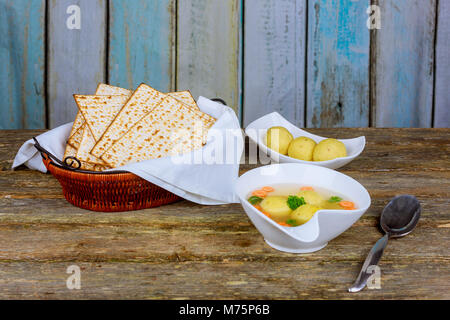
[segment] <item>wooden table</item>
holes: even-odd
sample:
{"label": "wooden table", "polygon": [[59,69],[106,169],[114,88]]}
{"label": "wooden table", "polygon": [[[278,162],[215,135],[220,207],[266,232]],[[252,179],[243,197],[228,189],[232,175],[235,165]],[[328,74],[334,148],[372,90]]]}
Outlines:
{"label": "wooden table", "polygon": [[[372,206],[364,216],[347,231],[316,253],[301,255],[282,253],[270,248],[248,219],[240,205],[203,206],[185,201],[163,207],[126,213],[97,213],[83,210],[71,205],[63,198],[60,185],[52,176],[24,169],[10,170],[15,153],[23,142],[43,131],[0,131],[0,298],[76,298],[215,299],[219,298],[264,299],[407,299],[450,299],[450,129],[314,129],[310,132],[326,136],[353,137],[365,134],[368,144],[362,155],[340,171],[358,180],[367,188],[372,198]],[[381,235],[377,227],[380,212],[390,198],[400,194],[412,194],[418,197],[423,206],[422,217],[416,230],[405,238],[391,240],[380,263],[382,277],[380,290],[366,290],[357,294],[347,293],[346,289],[354,280],[368,251]],[[67,268],[77,264],[81,269],[81,290],[70,290],[66,288]],[[255,165],[241,165],[241,172],[245,172]]]}

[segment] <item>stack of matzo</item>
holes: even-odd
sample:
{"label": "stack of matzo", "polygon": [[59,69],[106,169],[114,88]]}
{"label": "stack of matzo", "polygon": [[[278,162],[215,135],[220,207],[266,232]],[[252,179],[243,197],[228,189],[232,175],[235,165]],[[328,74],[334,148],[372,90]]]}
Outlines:
{"label": "stack of matzo", "polygon": [[75,157],[80,161],[82,170],[100,171],[121,166],[126,164],[188,152],[202,147],[205,142],[209,128],[214,124],[215,119],[200,111],[189,91],[176,92],[164,94],[142,83],[134,92],[125,89],[104,84],[100,84],[97,89],[95,95],[74,95],[79,111],[76,117],[67,145],[64,157]]}

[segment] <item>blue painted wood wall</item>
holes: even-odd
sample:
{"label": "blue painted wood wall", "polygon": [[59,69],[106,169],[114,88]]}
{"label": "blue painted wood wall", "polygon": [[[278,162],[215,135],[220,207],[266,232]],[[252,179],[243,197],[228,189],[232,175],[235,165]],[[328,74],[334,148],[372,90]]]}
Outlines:
{"label": "blue painted wood wall", "polygon": [[0,119],[0,129],[27,128],[44,128],[46,121],[45,86],[45,23],[46,1],[42,0],[33,1],[23,0],[0,0],[0,7],[0,111],[2,115]]}
{"label": "blue painted wood wall", "polygon": [[[222,97],[236,110],[244,125],[275,109],[297,125],[304,127],[450,127],[450,6],[446,0],[159,0],[0,0],[0,112],[0,129],[51,128],[72,120],[76,111],[72,93],[94,93],[97,82],[105,82],[131,89],[143,81],[162,91],[191,89],[196,98],[200,95]],[[73,24],[74,5],[80,8],[80,28],[68,28],[68,22]],[[368,30],[367,21],[379,13],[381,29]]]}

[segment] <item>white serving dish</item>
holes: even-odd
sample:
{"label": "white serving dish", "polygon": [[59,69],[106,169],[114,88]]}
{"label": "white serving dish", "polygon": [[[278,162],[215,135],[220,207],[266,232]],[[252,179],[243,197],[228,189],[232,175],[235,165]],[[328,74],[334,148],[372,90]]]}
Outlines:
{"label": "white serving dish", "polygon": [[[235,190],[245,211],[249,218],[270,246],[281,251],[293,253],[307,253],[316,251],[325,247],[329,241],[337,237],[355,223],[366,211],[370,207],[371,199],[366,189],[358,182],[352,178],[336,171],[327,168],[306,164],[288,163],[290,164],[275,164],[261,167],[248,171],[238,179]],[[283,227],[263,214],[246,200],[252,192],[265,186],[272,186],[281,184],[295,184],[326,189],[337,193],[354,202],[357,209],[353,210],[320,210],[306,223],[297,227]]]}
{"label": "white serving dish", "polygon": [[310,138],[317,143],[328,138],[315,135],[310,133],[295,126],[283,117],[278,112],[273,112],[262,117],[254,121],[247,126],[245,130],[246,135],[255,143],[259,146],[260,150],[269,156],[275,163],[294,163],[311,164],[332,169],[337,169],[347,164],[359,156],[364,149],[366,141],[364,136],[352,139],[339,139],[346,147],[348,156],[326,161],[307,161],[295,159],[281,154],[268,148],[265,143],[266,133],[268,129],[274,126],[281,126],[289,130],[294,137],[295,138],[302,136]]}

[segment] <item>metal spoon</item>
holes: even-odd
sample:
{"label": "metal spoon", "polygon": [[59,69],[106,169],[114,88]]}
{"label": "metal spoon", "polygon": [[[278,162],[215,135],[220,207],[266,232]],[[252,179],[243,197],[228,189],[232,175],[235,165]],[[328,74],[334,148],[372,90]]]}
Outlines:
{"label": "metal spoon", "polygon": [[348,290],[350,292],[359,292],[365,287],[368,279],[371,275],[371,273],[367,273],[368,266],[377,265],[387,244],[389,238],[401,237],[406,235],[413,231],[420,217],[421,211],[421,207],[419,201],[414,196],[408,195],[404,195],[393,198],[383,210],[380,220],[380,224],[385,234],[380,240],[378,240],[369,253],[355,282]]}

